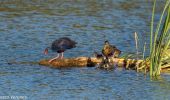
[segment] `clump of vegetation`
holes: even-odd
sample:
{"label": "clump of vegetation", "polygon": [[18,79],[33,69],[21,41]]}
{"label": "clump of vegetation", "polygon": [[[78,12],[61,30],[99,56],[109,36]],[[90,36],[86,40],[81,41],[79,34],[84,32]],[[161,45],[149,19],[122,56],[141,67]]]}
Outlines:
{"label": "clump of vegetation", "polygon": [[162,65],[166,52],[167,52],[170,45],[170,0],[167,0],[164,6],[164,9],[163,10],[156,28],[154,26],[154,20],[155,14],[154,16],[156,5],[156,0],[154,0],[153,8],[152,13],[151,27],[150,38],[150,58],[149,56],[150,64],[150,76],[156,76],[160,75]]}
{"label": "clump of vegetation", "polygon": [[[144,57],[145,53],[146,46],[146,42],[142,45],[144,45],[143,54],[143,62],[141,64],[137,65],[136,66],[137,73],[140,69],[140,71],[144,71],[146,74],[146,71],[148,71],[150,72],[150,76],[156,76],[160,75],[161,71],[161,69],[168,68],[170,68],[170,0],[167,0],[164,6],[164,8],[161,15],[158,23],[156,23],[157,25],[158,26],[154,27],[155,7],[156,9],[156,0],[154,0],[153,8],[152,13],[151,25],[150,40],[150,53],[149,57],[146,58]],[[135,32],[134,36],[135,38],[137,60],[138,60],[139,55],[138,46],[138,42],[140,43],[138,38],[138,34]]]}

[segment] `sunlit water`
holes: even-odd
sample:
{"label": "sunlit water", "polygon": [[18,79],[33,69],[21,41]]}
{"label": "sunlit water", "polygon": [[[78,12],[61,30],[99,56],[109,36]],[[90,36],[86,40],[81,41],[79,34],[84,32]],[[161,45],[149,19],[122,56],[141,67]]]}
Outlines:
{"label": "sunlit water", "polygon": [[[148,41],[150,24],[149,21],[151,9],[151,3],[146,0],[133,0],[128,2],[127,0],[88,0],[90,1],[82,0],[70,0],[66,1],[60,0],[48,0],[50,1],[43,0],[39,1],[35,0],[0,0],[0,96],[27,96],[27,100],[39,100],[46,99],[50,100],[61,99],[83,99],[87,100],[92,99],[96,100],[99,99],[106,100],[110,99],[123,100],[131,99],[138,100],[148,99],[161,100],[166,100],[170,99],[170,75],[162,75],[162,78],[158,80],[151,80],[148,76],[144,76],[143,73],[137,73],[134,71],[121,69],[123,70],[118,69],[111,71],[99,70],[95,68],[78,68],[56,69],[51,68],[34,64],[9,64],[9,62],[21,62],[38,61],[41,59],[48,58],[56,56],[56,53],[51,52],[48,56],[43,55],[43,51],[45,47],[49,46],[52,41],[60,37],[66,36],[72,38],[78,43],[76,48],[66,51],[65,57],[92,56],[93,51],[100,51],[103,45],[104,40],[108,40],[125,53],[135,53],[134,33],[135,31],[139,33],[143,36],[142,40]],[[158,8],[156,16],[160,15]],[[164,3],[159,2],[160,5]],[[155,18],[158,20],[158,17]]]}

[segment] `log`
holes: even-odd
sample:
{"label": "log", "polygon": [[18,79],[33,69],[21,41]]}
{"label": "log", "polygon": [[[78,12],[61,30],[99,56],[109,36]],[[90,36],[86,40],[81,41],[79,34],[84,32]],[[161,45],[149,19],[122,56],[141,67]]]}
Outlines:
{"label": "log", "polygon": [[[48,66],[48,67],[57,68],[63,68],[80,67],[94,67],[97,65],[95,64],[101,63],[102,59],[98,59],[94,57],[77,57],[75,58],[69,58],[59,59],[54,61],[50,63],[49,62],[48,63],[49,59],[46,59],[39,61],[39,65]],[[118,67],[132,70],[136,70],[144,72],[149,72],[149,65],[150,65],[149,61],[140,60],[132,59],[115,58],[109,58],[113,64],[116,63]],[[162,68],[161,73],[163,73],[170,74],[170,64],[168,67],[164,68]],[[137,69],[138,68],[140,69]]]}
{"label": "log", "polygon": [[45,59],[40,61],[39,64],[41,65],[57,68],[72,67],[86,67],[91,64],[91,66],[92,66],[98,63],[98,62],[102,62],[100,60],[93,58],[89,59],[91,58],[85,57],[79,57],[75,58],[70,58],[58,59],[53,61],[49,63],[49,61],[48,63],[49,59]]}
{"label": "log", "polygon": [[[49,59],[46,59],[38,61],[39,62],[33,61],[27,61],[21,62],[11,61],[6,64],[12,65],[10,64],[26,64],[37,65],[37,64],[49,67],[58,68],[63,68],[80,67],[94,67],[97,65],[95,64],[101,63],[102,59],[98,59],[94,57],[79,57],[75,58],[67,58],[56,60],[50,63],[49,62],[48,63]],[[131,59],[115,58],[109,58],[113,64],[116,63],[118,67],[128,69],[135,70],[145,72],[148,72],[149,71],[149,67],[150,63],[148,61],[140,60]],[[167,64],[162,66],[161,73],[163,73],[170,74],[170,65],[169,63]],[[138,70],[137,70],[137,66],[138,66]]]}
{"label": "log", "polygon": [[[67,58],[55,60],[50,63],[49,62],[48,63],[49,59],[40,60],[39,63],[39,65],[41,65],[50,67],[55,68],[64,68],[81,67],[95,67],[96,65],[97,64],[102,62],[102,59],[98,59],[95,57],[77,57],[73,58]],[[118,67],[132,70],[138,70],[144,72],[148,72],[149,70],[149,65],[150,65],[149,61],[140,60],[132,59],[115,58],[109,58],[113,64],[116,63]],[[170,65],[169,67],[163,68],[162,67],[161,73],[166,73],[170,74]]]}
{"label": "log", "polygon": [[[54,68],[58,68],[73,67],[93,67],[97,64],[102,62],[102,59],[98,59],[95,57],[78,57],[76,58],[67,58],[55,60],[50,63],[49,62],[48,63],[49,59],[45,59],[40,61],[39,64],[45,66],[53,67]],[[139,65],[143,64],[143,60],[128,59],[118,58],[109,58],[112,63],[114,64],[116,63],[118,67],[124,67],[128,69],[136,69],[136,66]]]}

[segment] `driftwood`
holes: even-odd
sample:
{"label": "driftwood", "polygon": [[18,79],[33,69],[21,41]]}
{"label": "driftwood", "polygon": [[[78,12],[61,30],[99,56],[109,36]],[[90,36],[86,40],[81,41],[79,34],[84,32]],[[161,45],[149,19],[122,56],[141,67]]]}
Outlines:
{"label": "driftwood", "polygon": [[[97,63],[98,64],[101,63],[102,59],[98,59],[94,57],[78,57],[74,58],[67,58],[55,60],[50,63],[49,62],[48,63],[49,59],[45,59],[40,61],[39,64],[41,65],[50,67],[55,68],[66,68],[70,67],[68,68],[75,67],[95,67]],[[115,64],[119,67],[121,67],[127,69],[135,70],[139,71],[148,72],[149,70],[149,65],[150,65],[148,61],[132,59],[115,58],[109,58],[113,64]],[[162,68],[161,72],[164,73],[170,73],[170,66],[166,68]]]}
{"label": "driftwood", "polygon": [[[92,67],[99,63],[101,63],[102,59],[98,59],[94,57],[78,57],[76,58],[69,58],[59,59],[54,61],[50,63],[47,61],[49,61],[48,59],[42,60],[38,63],[41,65],[48,66],[56,68],[71,67]],[[135,65],[136,66],[139,65],[144,64],[143,61],[143,60],[128,59],[118,58],[109,58],[114,65],[114,63],[119,67],[123,67],[131,69],[136,69]]]}

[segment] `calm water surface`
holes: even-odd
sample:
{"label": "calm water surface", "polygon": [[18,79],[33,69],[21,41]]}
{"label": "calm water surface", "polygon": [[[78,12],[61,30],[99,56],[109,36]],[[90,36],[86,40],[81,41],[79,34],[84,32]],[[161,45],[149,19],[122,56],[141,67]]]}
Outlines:
{"label": "calm water surface", "polygon": [[[152,80],[147,76],[145,76],[141,73],[137,73],[134,71],[117,69],[113,71],[98,70],[94,68],[79,68],[55,69],[33,64],[8,64],[8,62],[38,61],[43,58],[49,58],[54,56],[57,54],[51,52],[48,56],[44,56],[42,53],[45,47],[49,46],[52,41],[60,37],[67,36],[77,41],[78,43],[76,48],[69,50],[65,53],[65,57],[87,56],[91,56],[94,51],[100,51],[104,40],[108,40],[115,45],[125,53],[135,53],[134,35],[135,31],[139,33],[144,37],[139,39],[148,41],[149,33],[149,23],[151,4],[148,0],[133,0],[129,1],[125,0],[0,0],[0,96],[27,96],[27,100],[40,100],[47,99],[51,100],[62,99],[64,100],[69,99],[102,100],[110,100],[114,99],[119,100],[125,100],[129,99],[140,100],[147,99],[162,100],[166,100],[170,99],[170,75],[162,75],[162,78],[158,80]],[[158,9],[156,15],[156,22],[160,14],[161,5],[164,3],[160,0]]]}

